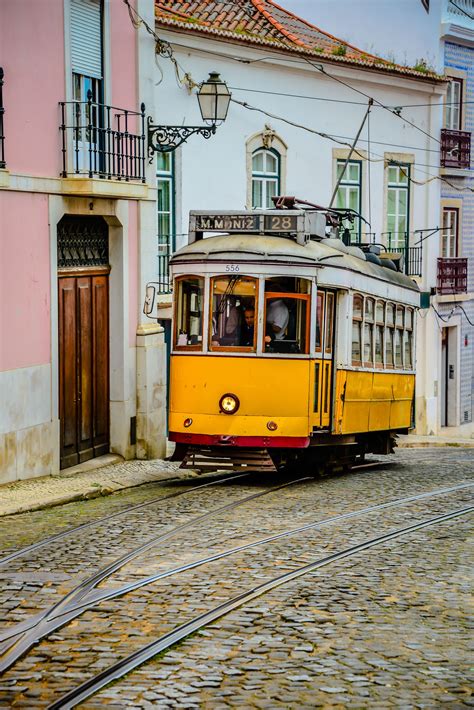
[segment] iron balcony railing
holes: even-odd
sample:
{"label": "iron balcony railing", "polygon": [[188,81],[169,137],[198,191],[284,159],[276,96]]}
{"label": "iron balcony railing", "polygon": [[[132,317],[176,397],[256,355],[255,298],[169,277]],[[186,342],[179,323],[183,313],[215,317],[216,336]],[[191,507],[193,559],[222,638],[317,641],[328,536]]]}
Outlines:
{"label": "iron balcony railing", "polygon": [[111,179],[145,182],[146,139],[145,134],[145,105],[141,103],[140,112],[120,109],[93,101],[89,90],[87,102],[60,102],[62,122],[60,128],[62,135],[62,178],[72,174]]}
{"label": "iron balcony railing", "polygon": [[4,123],[3,118],[5,110],[3,104],[3,93],[4,75],[4,71],[2,67],[0,67],[0,169],[5,169],[6,167],[4,147],[5,138],[4,135]]}
{"label": "iron balcony railing", "polygon": [[453,257],[451,258],[438,258],[437,289],[437,293],[441,295],[458,294],[467,292],[468,265],[468,258]]}
{"label": "iron balcony railing", "polygon": [[467,131],[462,131],[446,129],[441,129],[441,136],[440,163],[442,168],[470,169],[471,132]]}
{"label": "iron balcony railing", "polygon": [[169,263],[171,254],[170,245],[165,243],[165,244],[158,244],[158,276],[157,283],[158,285],[157,292],[161,294],[168,294],[172,293],[172,284],[169,272]]}
{"label": "iron balcony railing", "polygon": [[376,239],[376,233],[365,233],[362,240],[350,242],[352,246],[358,246],[361,248],[372,246],[379,247],[382,251],[400,254],[403,256],[403,262],[402,271],[409,276],[422,276],[422,246],[409,246],[409,234],[406,232],[400,233],[388,232],[380,234],[380,243]]}

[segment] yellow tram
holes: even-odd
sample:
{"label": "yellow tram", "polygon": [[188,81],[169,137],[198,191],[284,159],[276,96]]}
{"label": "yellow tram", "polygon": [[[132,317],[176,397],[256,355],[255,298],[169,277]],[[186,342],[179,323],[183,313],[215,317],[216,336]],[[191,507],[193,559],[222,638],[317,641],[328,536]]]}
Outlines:
{"label": "yellow tram", "polygon": [[205,471],[221,467],[226,460],[235,467],[247,464],[266,471],[294,466],[312,469],[332,463],[350,463],[368,453],[390,453],[396,433],[406,433],[412,424],[415,381],[415,312],[421,297],[416,283],[399,271],[392,260],[344,244],[337,236],[337,230],[326,225],[335,221],[319,209],[298,208],[234,212],[190,212],[189,244],[175,253],[170,263],[173,280],[174,305],[170,379],[169,437],[176,445],[175,459]]}

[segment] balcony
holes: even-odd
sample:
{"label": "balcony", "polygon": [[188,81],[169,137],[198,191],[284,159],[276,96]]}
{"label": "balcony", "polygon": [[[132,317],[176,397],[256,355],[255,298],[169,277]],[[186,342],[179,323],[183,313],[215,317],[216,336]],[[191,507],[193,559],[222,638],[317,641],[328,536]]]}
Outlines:
{"label": "balcony", "polygon": [[89,91],[87,102],[60,102],[62,122],[60,128],[62,139],[62,168],[61,177],[78,176],[108,180],[145,182],[146,139],[145,134],[145,105],[142,103],[140,112],[121,109],[92,101],[92,96]]}
{"label": "balcony", "polygon": [[169,244],[158,244],[158,271],[157,290],[157,294],[172,294],[172,285],[169,273],[170,249]]}
{"label": "balcony", "polygon": [[437,291],[438,295],[459,294],[467,293],[468,258],[452,257],[454,258],[438,258]]}
{"label": "balcony", "polygon": [[3,99],[4,70],[0,66],[0,169],[4,169],[6,168],[4,148],[4,129],[3,118],[4,114]]}
{"label": "balcony", "polygon": [[440,153],[441,167],[445,168],[466,169],[470,169],[470,157],[471,133],[467,131],[462,131],[446,129],[441,129],[441,146]]}

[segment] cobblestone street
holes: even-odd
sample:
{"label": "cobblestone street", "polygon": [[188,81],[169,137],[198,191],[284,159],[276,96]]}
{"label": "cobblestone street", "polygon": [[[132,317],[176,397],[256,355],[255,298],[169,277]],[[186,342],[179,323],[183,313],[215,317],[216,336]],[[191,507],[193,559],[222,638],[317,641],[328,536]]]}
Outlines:
{"label": "cobblestone street", "polygon": [[[77,685],[187,621],[264,582],[379,536],[472,506],[472,490],[474,465],[472,449],[404,449],[385,459],[379,467],[326,478],[293,482],[243,478],[191,491],[213,477],[161,481],[100,498],[0,519],[0,547],[4,554],[112,513],[124,513],[63,537],[0,566],[1,661],[8,657],[7,631],[57,603],[78,584],[139,546],[147,547],[95,587],[95,593],[137,582],[136,590],[103,601],[44,638],[0,676],[0,707],[44,708]],[[469,624],[472,583],[472,517],[463,515],[409,533],[323,567],[277,587],[216,620],[83,702],[83,708],[224,707],[458,708],[472,705],[472,629]],[[221,558],[141,586],[138,580],[215,555]],[[258,545],[251,543],[304,526],[308,529]],[[227,550],[248,545],[247,549],[224,555]],[[400,500],[421,494],[433,494],[410,501]],[[393,506],[363,510],[393,501]],[[127,512],[128,507],[156,501]],[[336,517],[361,511],[350,518]]]}

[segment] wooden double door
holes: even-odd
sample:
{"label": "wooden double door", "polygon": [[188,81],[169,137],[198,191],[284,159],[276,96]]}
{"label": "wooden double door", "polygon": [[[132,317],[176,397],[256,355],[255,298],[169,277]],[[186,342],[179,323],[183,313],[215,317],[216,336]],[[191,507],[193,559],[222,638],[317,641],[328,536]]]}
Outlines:
{"label": "wooden double door", "polygon": [[77,272],[60,272],[58,280],[59,322],[59,401],[60,423],[60,468],[66,468],[109,452],[109,307],[108,268],[100,269],[82,269]]}

